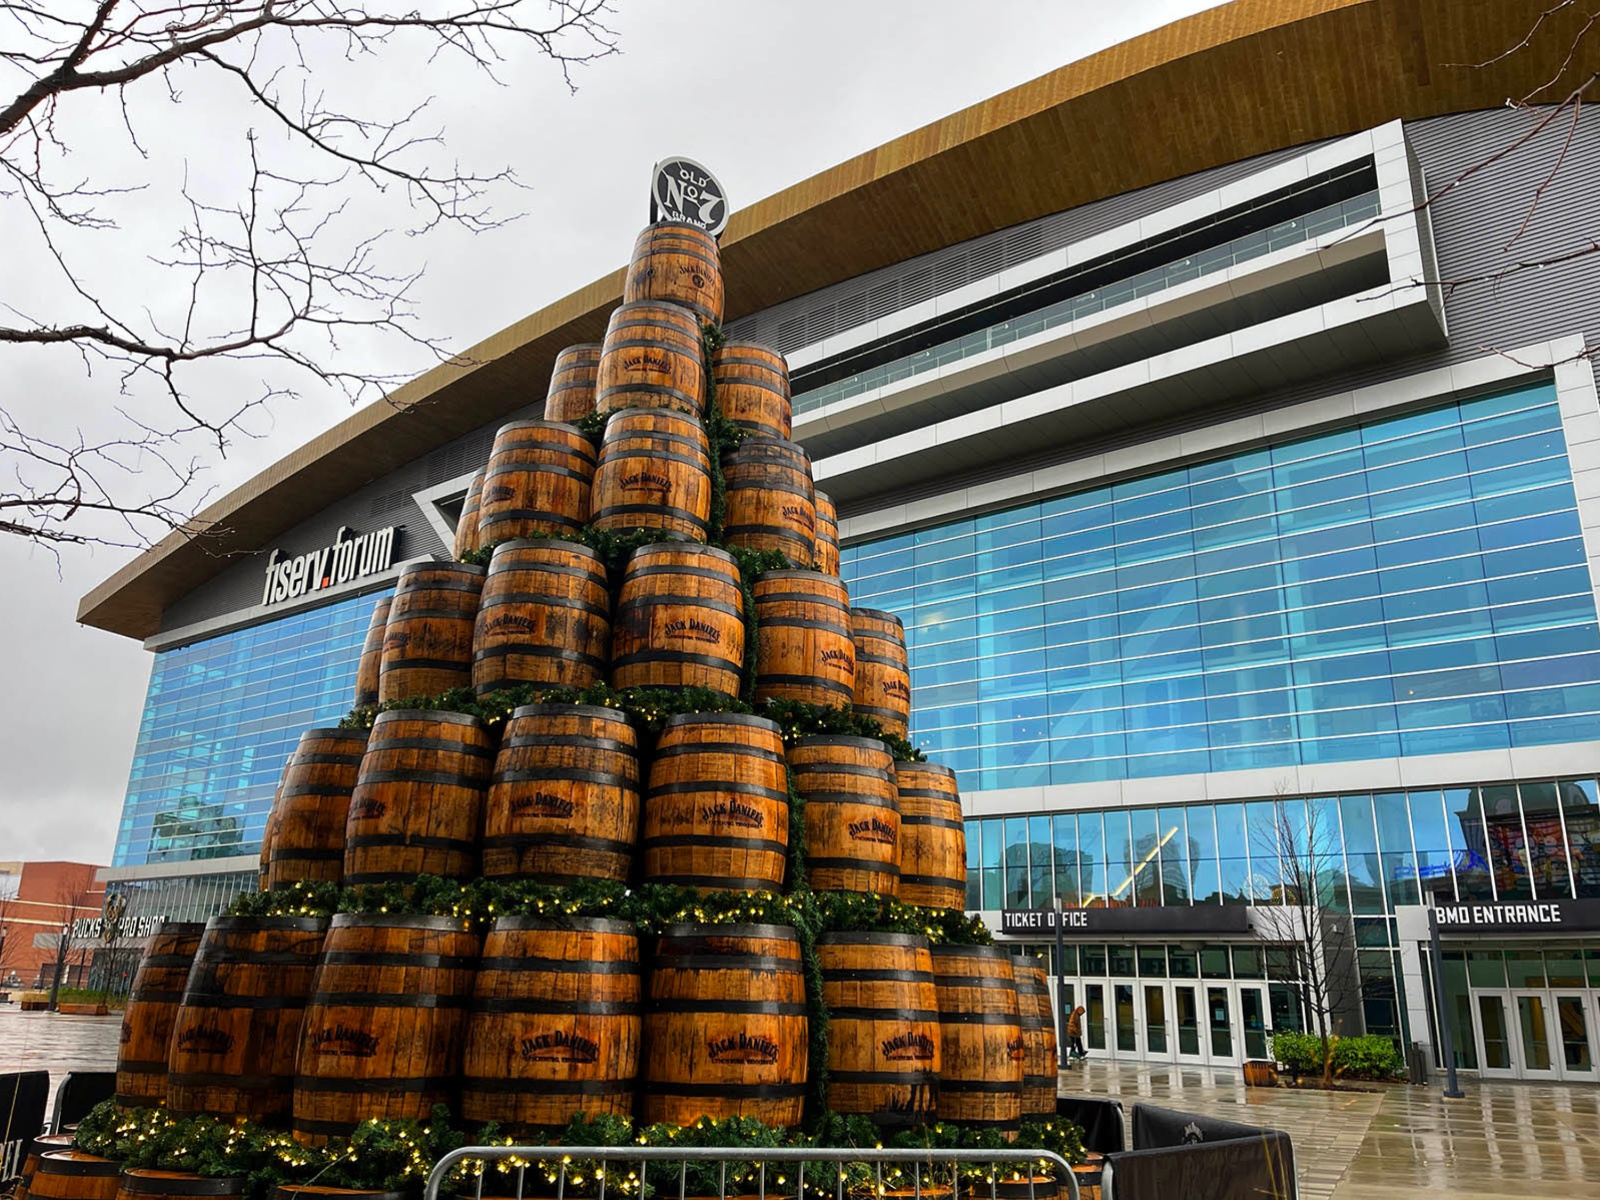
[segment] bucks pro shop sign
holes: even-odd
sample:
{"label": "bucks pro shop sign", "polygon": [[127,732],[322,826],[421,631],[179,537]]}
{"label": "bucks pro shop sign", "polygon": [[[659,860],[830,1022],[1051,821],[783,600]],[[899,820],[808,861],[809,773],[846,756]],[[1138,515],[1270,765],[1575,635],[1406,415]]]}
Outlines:
{"label": "bucks pro shop sign", "polygon": [[268,557],[262,605],[267,606],[387,570],[393,564],[396,537],[400,526],[392,526],[360,535],[347,527],[340,527],[333,544],[296,556],[284,558],[282,550],[274,549]]}
{"label": "bucks pro shop sign", "polygon": [[691,224],[715,237],[720,236],[726,226],[729,216],[725,190],[708,169],[688,158],[671,157],[656,164],[652,177],[650,218],[652,222],[675,221]]}

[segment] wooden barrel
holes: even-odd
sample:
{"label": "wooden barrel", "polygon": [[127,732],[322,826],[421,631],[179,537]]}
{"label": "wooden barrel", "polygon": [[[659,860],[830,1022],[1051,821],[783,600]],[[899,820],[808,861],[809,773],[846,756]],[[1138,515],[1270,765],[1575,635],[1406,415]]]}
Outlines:
{"label": "wooden barrel", "polygon": [[940,1068],[940,1022],[929,945],[924,937],[901,934],[842,932],[825,934],[816,940],[825,1003],[830,1012],[828,1106],[836,1112],[866,1115],[880,1126],[915,1126],[927,1123],[934,1114]]}
{"label": "wooden barrel", "polygon": [[18,1184],[10,1200],[26,1200],[41,1157],[46,1153],[74,1149],[76,1133],[40,1134],[28,1142]]}
{"label": "wooden barrel", "polygon": [[585,544],[537,538],[499,543],[492,556],[475,623],[472,680],[477,695],[521,684],[582,689],[604,678],[610,653],[610,598],[606,569],[598,554]]}
{"label": "wooden barrel", "polygon": [[337,883],[342,879],[345,831],[351,797],[368,743],[368,731],[333,728],[305,730],[287,770],[278,804],[281,814],[269,859],[268,888],[283,889],[300,882],[319,881]]}
{"label": "wooden barrel", "polygon": [[243,1176],[225,1177],[203,1176],[197,1173],[146,1168],[124,1168],[117,1193],[119,1200],[188,1200],[192,1198],[238,1196],[244,1192],[246,1181]]}
{"label": "wooden barrel", "polygon": [[600,343],[581,343],[565,347],[556,357],[542,418],[547,421],[571,424],[596,411],[596,382],[602,347]]}
{"label": "wooden barrel", "polygon": [[526,538],[536,534],[568,536],[578,533],[588,520],[597,459],[591,441],[575,427],[551,421],[528,421],[511,422],[498,429],[485,473],[480,502],[478,548],[488,547],[504,540]]}
{"label": "wooden barrel", "polygon": [[998,1174],[994,1186],[994,1200],[1056,1200],[1060,1192],[1059,1183],[1054,1177],[1043,1170],[1020,1168],[1013,1165],[1002,1169]]}
{"label": "wooden barrel", "polygon": [[1024,1055],[1011,955],[1001,947],[945,945],[932,947],[932,964],[940,1015],[941,1063],[937,1118],[973,1127],[998,1129],[1013,1141],[1021,1116]]}
{"label": "wooden barrel", "polygon": [[897,616],[886,611],[853,607],[850,611],[856,662],[853,704],[857,712],[877,719],[885,733],[902,738],[908,736],[911,705],[911,689],[903,624]]}
{"label": "wooden barrel", "polygon": [[495,878],[530,878],[564,886],[586,878],[628,881],[639,824],[641,777],[638,736],[623,712],[612,708],[572,705],[530,705],[516,709],[504,729],[485,805],[483,874]]}
{"label": "wooden barrel", "polygon": [[725,418],[755,434],[788,440],[792,432],[792,412],[789,374],[785,358],[775,350],[756,342],[729,340],[712,353],[711,367],[716,390],[717,406]]}
{"label": "wooden barrel", "polygon": [[724,713],[677,714],[667,720],[658,739],[650,770],[641,831],[642,873],[647,881],[696,888],[735,891],[780,891],[785,875],[789,829],[787,782],[782,740],[777,723],[757,716]]}
{"label": "wooden barrel", "polygon": [[284,780],[293,764],[293,754],[286,760],[264,825],[259,855],[258,878],[258,891],[268,891],[269,881],[270,855],[282,817],[281,802]]}
{"label": "wooden barrel", "polygon": [[831,497],[820,491],[814,491],[817,536],[816,541],[816,555],[817,569],[826,574],[836,576],[840,575],[840,550],[836,509]]}
{"label": "wooden barrel", "polygon": [[366,1119],[428,1119],[435,1104],[452,1104],[461,1067],[467,1013],[478,956],[478,940],[466,918],[386,914],[339,914],[332,918],[323,959],[304,1015],[294,1085],[293,1131],[297,1139],[315,1144],[333,1135],[346,1134]]}
{"label": "wooden barrel", "polygon": [[479,471],[472,476],[455,529],[452,558],[458,560],[479,549],[482,493],[485,472]]}
{"label": "wooden barrel", "polygon": [[1049,990],[1045,974],[1045,959],[1022,955],[1014,959],[1013,967],[1018,995],[1019,1019],[1024,1046],[1023,1092],[1022,1119],[1055,1119],[1058,1088],[1058,1048]]}
{"label": "wooden barrel", "polygon": [[640,1122],[691,1125],[700,1117],[750,1116],[774,1127],[792,1127],[800,1122],[807,1072],[808,1024],[800,941],[794,929],[782,925],[668,925],[657,942],[644,1020],[646,1062]]}
{"label": "wooden barrel", "polygon": [[758,703],[769,699],[788,699],[829,707],[845,707],[853,701],[855,669],[854,648],[846,590],[840,579],[809,570],[782,570],[765,572],[753,585],[758,632],[755,696]]}
{"label": "wooden barrel", "polygon": [[41,1154],[28,1187],[27,1195],[35,1200],[116,1200],[121,1171],[121,1163],[73,1149],[50,1150]]}
{"label": "wooden barrel", "polygon": [[187,981],[205,929],[202,923],[163,922],[150,941],[137,967],[123,1015],[116,1068],[116,1103],[128,1107],[156,1107],[166,1104],[168,1067],[173,1029]]}
{"label": "wooden barrel", "polygon": [[706,540],[711,512],[711,460],[705,430],[696,418],[683,413],[637,408],[613,413],[607,421],[594,482],[591,524],[598,529],[620,531],[651,528],[696,541]]}
{"label": "wooden barrel", "polygon": [[909,904],[938,909],[966,909],[966,841],[960,801],[952,769],[925,762],[897,761],[896,772],[901,821],[900,899]]}
{"label": "wooden barrel", "polygon": [[749,549],[776,550],[801,567],[809,568],[815,559],[816,529],[810,458],[795,442],[754,435],[746,437],[736,450],[724,454],[722,462],[726,486],[725,545]]}
{"label": "wooden barrel", "polygon": [[472,878],[478,874],[478,844],[483,797],[492,770],[494,751],[490,734],[476,717],[448,712],[398,709],[381,712],[375,721],[350,804],[345,836],[344,883],[350,885],[407,880],[422,873],[452,878]]}
{"label": "wooden barrel", "polygon": [[513,1136],[546,1138],[560,1131],[575,1113],[632,1117],[640,1054],[642,985],[638,939],[631,923],[605,919],[502,917],[488,933],[473,995],[462,1074],[461,1115],[470,1123],[497,1121]]}
{"label": "wooden barrel", "polygon": [[326,919],[279,917],[214,917],[208,922],[174,1023],[169,1061],[168,1106],[179,1115],[207,1114],[223,1118],[271,1119],[287,1115],[291,1106],[295,1059],[302,1015],[321,953],[327,925]]}
{"label": "wooden barrel", "polygon": [[687,308],[703,322],[720,326],[723,317],[724,285],[718,245],[713,235],[689,223],[664,221],[651,224],[638,234],[625,280],[623,302],[665,301]]}
{"label": "wooden barrel", "polygon": [[746,644],[741,576],[733,558],[724,550],[696,545],[660,543],[638,547],[628,562],[616,609],[612,635],[611,685],[618,690],[637,687],[702,688],[735,699],[741,690]]}
{"label": "wooden barrel", "polygon": [[1241,1067],[1246,1087],[1277,1087],[1278,1077],[1275,1061],[1270,1059],[1246,1059]]}
{"label": "wooden barrel", "polygon": [[698,416],[704,413],[706,388],[700,318],[680,305],[658,301],[643,301],[619,305],[610,316],[597,374],[595,403],[597,410],[679,408]]}
{"label": "wooden barrel", "polygon": [[787,752],[797,792],[805,799],[806,861],[807,877],[812,890],[872,893],[894,896],[898,891],[900,826],[894,761],[883,741],[849,736],[812,736],[799,739]]}
{"label": "wooden barrel", "polygon": [[391,609],[392,598],[384,595],[375,602],[358,665],[354,704],[357,708],[378,704],[381,666],[388,617]]}
{"label": "wooden barrel", "polygon": [[1078,1185],[1079,1200],[1101,1200],[1104,1166],[1104,1157],[1102,1153],[1089,1151],[1085,1162],[1072,1167],[1073,1174]]}
{"label": "wooden barrel", "polygon": [[486,569],[462,563],[425,563],[406,568],[401,574],[386,623],[379,681],[379,701],[384,702],[437,695],[447,690],[470,686],[474,624]]}

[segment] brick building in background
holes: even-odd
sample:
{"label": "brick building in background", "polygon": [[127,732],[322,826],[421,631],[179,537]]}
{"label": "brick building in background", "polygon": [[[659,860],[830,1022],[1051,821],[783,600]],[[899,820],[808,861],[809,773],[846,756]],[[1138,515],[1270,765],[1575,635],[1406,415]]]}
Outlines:
{"label": "brick building in background", "polygon": [[[23,987],[46,986],[53,975],[59,950],[58,941],[63,926],[99,915],[105,899],[105,885],[95,879],[101,866],[77,862],[49,861],[45,862],[0,862],[0,983]],[[75,986],[85,976],[96,945],[85,937],[68,937],[64,981]]]}

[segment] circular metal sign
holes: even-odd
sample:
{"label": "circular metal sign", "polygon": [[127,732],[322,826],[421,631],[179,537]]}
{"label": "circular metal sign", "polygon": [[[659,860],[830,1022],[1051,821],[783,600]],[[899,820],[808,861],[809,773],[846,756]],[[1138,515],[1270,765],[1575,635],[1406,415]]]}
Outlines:
{"label": "circular metal sign", "polygon": [[657,163],[653,172],[651,198],[651,221],[677,221],[691,224],[716,237],[724,230],[728,219],[728,205],[724,188],[706,167],[688,158],[672,157]]}

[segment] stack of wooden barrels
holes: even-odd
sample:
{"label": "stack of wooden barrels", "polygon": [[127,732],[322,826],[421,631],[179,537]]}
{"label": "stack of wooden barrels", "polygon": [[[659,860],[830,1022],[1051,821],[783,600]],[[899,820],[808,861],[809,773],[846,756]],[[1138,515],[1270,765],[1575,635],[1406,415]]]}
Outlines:
{"label": "stack of wooden barrels", "polygon": [[[482,695],[512,686],[695,689],[738,697],[749,658],[742,573],[728,550],[707,544],[712,487],[705,418],[709,376],[720,413],[749,432],[725,458],[727,547],[779,550],[794,566],[750,579],[756,618],[754,697],[857,709],[904,739],[912,706],[904,627],[891,613],[851,607],[839,570],[836,515],[791,434],[788,369],[779,353],[731,340],[704,355],[701,326],[721,321],[722,282],[715,240],[689,226],[665,223],[642,232],[604,341],[560,352],[542,419],[504,425],[463,506],[456,556],[493,546],[488,564],[414,563],[375,608],[358,669],[356,705],[387,705],[366,729],[308,729],[284,769],[263,844],[261,885],[408,883],[421,873],[459,879],[655,882],[712,891],[782,892],[789,880],[791,794],[803,799],[808,887],[884,895],[936,910],[965,907],[967,854],[955,774],[935,764],[896,760],[885,741],[853,735],[790,738],[767,717],[708,711],[671,716],[653,741],[614,708],[531,703],[493,730],[474,716],[405,703],[460,688]],[[800,939],[792,927],[678,924],[645,945],[632,925],[594,918],[500,917],[481,936],[462,918],[348,912],[334,917],[228,917],[162,929],[140,969],[125,1023],[117,1090],[123,1102],[286,1124],[307,1143],[346,1133],[365,1118],[427,1117],[435,1103],[454,1104],[464,1122],[498,1121],[517,1136],[548,1136],[581,1111],[687,1124],[702,1116],[750,1115],[777,1127],[797,1124],[806,1087],[810,1030]],[[898,934],[833,933],[817,946],[830,1035],[831,1107],[891,1126],[945,1119],[1014,1130],[1024,1112],[1044,1112],[1044,1047],[1031,980],[1004,952]],[[631,553],[615,592],[597,552],[570,537],[585,527],[660,534]],[[598,451],[573,422],[607,413]]]}

